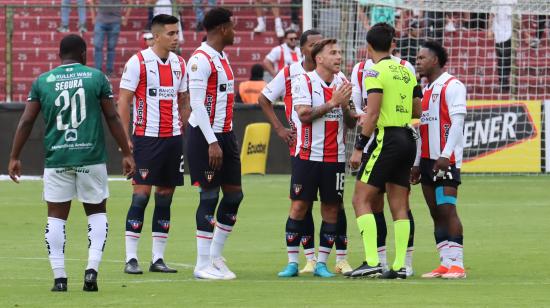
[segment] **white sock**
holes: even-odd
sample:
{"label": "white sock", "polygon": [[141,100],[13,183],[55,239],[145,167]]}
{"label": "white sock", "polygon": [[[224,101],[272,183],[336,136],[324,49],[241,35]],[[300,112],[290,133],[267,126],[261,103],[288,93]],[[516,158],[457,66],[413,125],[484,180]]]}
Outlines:
{"label": "white sock", "polygon": [[106,213],[99,213],[88,216],[88,237],[90,245],[88,251],[88,264],[86,269],[93,269],[97,272],[100,264],[107,237],[108,231],[108,223]]}
{"label": "white sock", "polygon": [[308,249],[304,249],[304,254],[306,258],[307,261],[312,261],[316,260],[315,252],[315,248],[310,248]]}
{"label": "white sock", "polygon": [[278,28],[282,28],[282,21],[280,17],[276,17],[278,18],[275,18],[275,27]]}
{"label": "white sock", "polygon": [[258,26],[259,25],[263,25],[265,24],[264,19],[263,17],[257,17]]}
{"label": "white sock", "polygon": [[320,263],[324,263],[326,264],[331,251],[331,248],[324,247],[320,246],[319,248],[318,255],[318,262]]}
{"label": "white sock", "polygon": [[224,245],[227,239],[233,228],[233,226],[224,225],[217,222],[215,228],[210,249],[210,255],[212,259],[217,258],[222,256]]}
{"label": "white sock", "polygon": [[348,259],[347,258],[347,250],[336,250],[336,262],[340,262],[340,261]]}
{"label": "white sock", "polygon": [[450,266],[449,251],[448,246],[449,248],[448,242],[449,241],[445,240],[436,245],[437,250],[439,251],[440,259],[440,264],[445,267],[449,268]]}
{"label": "white sock", "polygon": [[52,269],[54,274],[54,278],[66,278],[67,276],[65,271],[64,258],[64,251],[66,238],[65,227],[66,221],[58,218],[48,217],[46,226],[45,231],[45,239],[49,257],[50,263]]}
{"label": "white sock", "polygon": [[379,256],[379,261],[383,269],[387,267],[387,261],[386,246],[381,246],[377,248],[378,258]]}
{"label": "white sock", "polygon": [[152,232],[152,262],[154,263],[159,259],[164,259],[164,254],[167,242],[168,237],[168,233]]}
{"label": "white sock", "polygon": [[448,244],[449,258],[450,262],[450,266],[457,266],[461,268],[464,268],[463,261],[463,245],[461,245],[455,242],[449,241]]}
{"label": "white sock", "polygon": [[213,233],[196,230],[197,250],[197,256],[196,269],[201,269],[207,267],[210,263],[210,252],[211,244],[213,236]]}
{"label": "white sock", "polygon": [[405,266],[408,268],[412,268],[413,258],[414,247],[408,247],[407,249],[405,261]]}
{"label": "white sock", "polygon": [[141,235],[141,233],[137,233],[129,231],[126,231],[125,234],[126,259],[127,263],[130,259],[134,259],[138,260],[137,253],[139,240]]}
{"label": "white sock", "polygon": [[289,263],[298,263],[299,250],[299,246],[287,246],[287,250],[288,260]]}

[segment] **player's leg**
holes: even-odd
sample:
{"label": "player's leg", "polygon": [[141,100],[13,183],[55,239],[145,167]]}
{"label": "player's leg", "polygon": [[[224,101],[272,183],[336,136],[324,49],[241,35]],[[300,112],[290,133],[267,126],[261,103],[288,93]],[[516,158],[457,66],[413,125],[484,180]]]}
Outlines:
{"label": "player's leg", "polygon": [[152,188],[152,185],[142,185],[134,184],[131,203],[127,213],[126,220],[125,239],[126,263],[124,272],[131,274],[141,274],[143,273],[138,263],[138,246],[141,235],[144,219],[145,210],[149,201]]}
{"label": "player's leg", "polygon": [[377,252],[381,266],[385,271],[387,268],[387,251],[386,244],[387,230],[387,226],[384,213],[384,192],[381,192],[374,197],[372,209],[376,224],[377,232]]}
{"label": "player's leg", "polygon": [[414,242],[415,226],[414,217],[410,208],[410,189],[409,191],[409,198],[407,198],[407,215],[410,222],[410,227],[409,238],[407,246],[407,251],[405,261],[405,265],[407,277],[413,276],[414,275],[413,264]]}
{"label": "player's leg", "polygon": [[166,187],[162,186],[156,186],[154,198],[155,200],[155,206],[152,221],[152,259],[149,270],[151,272],[175,273],[178,271],[169,267],[164,263],[164,255],[169,235],[171,216],[171,207],[173,195],[175,190],[175,186],[170,186]]}
{"label": "player's leg", "polygon": [[314,275],[325,278],[329,278],[335,275],[329,271],[327,267],[327,261],[337,236],[337,227],[338,213],[340,208],[340,204],[334,201],[330,202],[324,201],[321,199],[321,212],[322,222],[319,235],[319,244],[318,261],[315,268]]}
{"label": "player's leg", "polygon": [[385,272],[380,278],[388,278],[392,279],[397,278],[406,278],[405,265],[405,260],[409,238],[410,228],[410,223],[407,212],[407,201],[409,188],[398,184],[388,183],[386,186],[389,205],[394,223],[395,249],[395,259],[389,271]]}
{"label": "player's leg", "polygon": [[349,264],[347,257],[347,246],[348,242],[347,231],[347,219],[345,211],[344,204],[342,203],[339,210],[338,214],[337,225],[337,232],[335,240],[336,255],[336,259],[335,272],[344,274],[350,272],[353,270]]}
{"label": "player's leg", "polygon": [[313,216],[312,212],[313,206],[313,202],[310,202],[304,220],[304,225],[303,232],[301,238],[301,242],[306,260],[306,264],[302,270],[300,270],[300,274],[309,273],[313,273],[316,264],[315,245],[315,238],[314,234],[315,232],[315,228]]}

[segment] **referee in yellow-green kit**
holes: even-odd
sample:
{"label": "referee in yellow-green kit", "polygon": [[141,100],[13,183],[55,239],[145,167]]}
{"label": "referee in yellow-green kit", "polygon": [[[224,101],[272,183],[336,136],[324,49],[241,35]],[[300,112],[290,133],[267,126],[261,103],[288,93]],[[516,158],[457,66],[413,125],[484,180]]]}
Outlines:
{"label": "referee in yellow-green kit", "polygon": [[[391,59],[390,51],[395,32],[393,27],[385,23],[377,23],[367,33],[368,53],[375,65],[365,72],[365,81],[364,88],[367,92],[367,110],[363,120],[362,130],[355,143],[355,151],[363,151],[364,147],[369,143],[368,153],[369,157],[360,180],[356,184],[353,201],[358,226],[363,238],[365,257],[363,264],[350,273],[350,277],[378,277],[387,279],[406,278],[405,268],[404,264],[410,229],[410,223],[407,213],[410,171],[416,155],[415,133],[409,125],[413,116],[419,117],[421,112],[420,99],[422,95],[421,87],[417,85],[416,78],[407,68]],[[372,213],[373,202],[377,195],[386,192],[391,212],[394,220],[395,236],[395,260],[389,271],[382,273],[377,253],[377,232],[375,219]],[[352,162],[352,168],[358,168],[357,162]],[[369,142],[374,133],[375,137]]]}

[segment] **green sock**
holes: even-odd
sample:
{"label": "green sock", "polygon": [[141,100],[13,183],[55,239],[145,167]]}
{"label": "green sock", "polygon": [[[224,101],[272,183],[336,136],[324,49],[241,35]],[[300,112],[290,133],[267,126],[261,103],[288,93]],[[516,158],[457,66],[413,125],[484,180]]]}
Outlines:
{"label": "green sock", "polygon": [[376,266],[379,262],[377,251],[377,231],[375,219],[373,213],[363,215],[357,218],[357,224],[362,236],[364,246],[365,254],[365,259],[370,266]]}
{"label": "green sock", "polygon": [[409,238],[410,228],[410,220],[406,219],[407,220],[398,220],[394,221],[395,245],[395,259],[392,268],[396,271],[404,267],[407,248]]}

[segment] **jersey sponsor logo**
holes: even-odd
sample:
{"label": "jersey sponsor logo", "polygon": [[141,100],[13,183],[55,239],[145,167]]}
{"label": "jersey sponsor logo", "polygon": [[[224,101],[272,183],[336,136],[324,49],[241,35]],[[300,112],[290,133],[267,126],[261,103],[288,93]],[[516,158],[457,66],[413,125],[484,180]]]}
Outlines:
{"label": "jersey sponsor logo", "polygon": [[219,87],[219,91],[221,92],[225,92],[227,89],[227,85],[225,84],[220,84]]}
{"label": "jersey sponsor logo", "polygon": [[212,170],[206,170],[205,173],[205,177],[208,182],[211,182],[213,180],[215,172]]}
{"label": "jersey sponsor logo", "polygon": [[430,122],[438,121],[438,117],[433,115],[431,115],[429,111],[423,111],[421,116],[420,121],[422,124],[426,124]]}
{"label": "jersey sponsor logo", "polygon": [[170,100],[171,100],[177,97],[177,93],[175,88],[171,87],[161,87],[157,89],[158,93],[159,99]]}
{"label": "jersey sponsor logo", "polygon": [[139,169],[139,173],[142,179],[145,180],[147,178],[149,171],[148,169]]}
{"label": "jersey sponsor logo", "polygon": [[65,129],[64,137],[65,141],[70,142],[72,142],[77,141],[78,137],[78,133],[76,129],[67,129],[66,131]]}
{"label": "jersey sponsor logo", "polygon": [[51,83],[51,82],[55,82],[57,80],[55,76],[56,75],[51,74],[46,78],[46,82]]}
{"label": "jersey sponsor logo", "polygon": [[390,70],[393,74],[393,79],[396,80],[401,80],[405,83],[408,84],[411,80],[411,76],[409,75],[410,71],[405,67],[401,65],[389,65]]}
{"label": "jersey sponsor logo", "polygon": [[152,88],[148,90],[149,96],[156,97],[157,95],[157,89]]}
{"label": "jersey sponsor logo", "polygon": [[475,106],[468,108],[468,112],[466,116],[464,128],[464,160],[469,161],[506,148],[535,137],[537,133],[535,125],[525,104],[503,104],[501,105]]}
{"label": "jersey sponsor logo", "polygon": [[249,142],[247,146],[247,153],[248,155],[253,154],[265,154],[267,149],[267,144],[264,143],[254,144],[250,142]]}
{"label": "jersey sponsor logo", "polygon": [[142,226],[142,222],[138,220],[128,220],[128,223],[133,230],[138,230]]}
{"label": "jersey sponsor logo", "polygon": [[367,77],[377,77],[379,74],[380,73],[374,70],[368,69],[367,68],[364,72],[364,76]]}
{"label": "jersey sponsor logo", "polygon": [[300,184],[293,184],[293,190],[295,194],[295,195],[299,195],[301,193],[303,186]]}
{"label": "jersey sponsor logo", "polygon": [[137,106],[137,118],[136,125],[140,126],[143,125],[143,113],[145,105],[145,104],[142,98],[141,97],[138,101]]}

